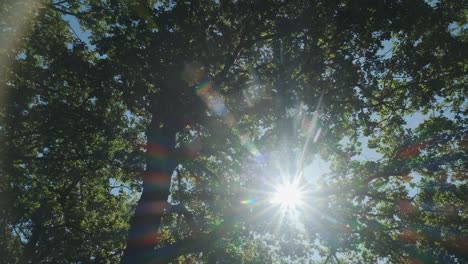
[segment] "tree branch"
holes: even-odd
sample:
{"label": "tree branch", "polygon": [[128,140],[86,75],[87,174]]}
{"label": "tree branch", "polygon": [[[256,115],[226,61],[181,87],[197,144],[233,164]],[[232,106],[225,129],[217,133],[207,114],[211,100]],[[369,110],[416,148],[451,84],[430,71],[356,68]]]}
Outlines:
{"label": "tree branch", "polygon": [[65,15],[69,15],[74,16],[78,18],[83,18],[84,15],[88,14],[88,12],[82,12],[76,13],[69,10],[65,10],[56,6],[52,4],[48,6],[54,10]]}
{"label": "tree branch", "polygon": [[236,47],[229,58],[225,61],[223,69],[213,78],[213,81],[215,85],[222,83],[222,82],[226,80],[227,74],[230,69],[234,64],[240,53],[243,48],[248,48],[260,41],[271,39],[282,36],[278,34],[272,34],[261,37],[248,41],[242,41],[242,38],[244,38],[244,33],[241,37],[241,41],[240,42]]}

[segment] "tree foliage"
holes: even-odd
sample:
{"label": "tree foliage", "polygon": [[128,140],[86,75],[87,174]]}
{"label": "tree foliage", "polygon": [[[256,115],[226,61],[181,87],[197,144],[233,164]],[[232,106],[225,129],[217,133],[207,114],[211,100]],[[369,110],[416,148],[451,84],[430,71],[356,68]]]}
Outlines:
{"label": "tree foliage", "polygon": [[[466,263],[468,242],[467,177],[466,27],[467,1],[268,1],[210,1],[96,0],[32,1],[1,1],[1,105],[0,252],[5,263],[143,263],[151,262],[262,263],[346,262],[355,263]],[[295,178],[305,191],[301,205],[292,213],[268,202],[282,176]],[[317,175],[310,164],[318,158],[329,162],[330,172]],[[375,152],[374,158],[365,158],[363,154]]]}

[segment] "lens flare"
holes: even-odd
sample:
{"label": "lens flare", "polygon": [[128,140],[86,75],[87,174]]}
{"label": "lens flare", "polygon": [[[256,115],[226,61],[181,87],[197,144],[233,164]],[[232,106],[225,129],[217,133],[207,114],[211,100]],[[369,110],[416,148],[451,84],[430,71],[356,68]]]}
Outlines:
{"label": "lens flare", "polygon": [[[222,95],[214,89],[211,81],[207,79],[202,79],[194,88],[196,95],[200,97],[207,106],[211,112],[218,116],[223,118],[225,122],[229,127],[233,127],[236,123],[235,119],[233,115],[229,110]],[[253,140],[246,134],[240,135],[241,144],[252,154],[256,161],[260,163],[264,162],[264,158],[253,142]]]}
{"label": "lens flare", "polygon": [[248,199],[241,201],[241,204],[252,204],[256,202],[258,200],[255,198],[252,198]]}
{"label": "lens flare", "polygon": [[287,209],[294,209],[303,202],[303,191],[301,187],[297,184],[293,183],[284,183],[275,187],[275,191],[272,196],[271,203],[279,205]]}

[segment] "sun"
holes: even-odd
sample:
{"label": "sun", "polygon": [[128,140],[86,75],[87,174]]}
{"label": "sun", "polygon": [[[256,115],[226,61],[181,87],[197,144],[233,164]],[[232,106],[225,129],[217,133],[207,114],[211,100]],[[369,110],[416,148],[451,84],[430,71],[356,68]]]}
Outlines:
{"label": "sun", "polygon": [[298,184],[294,183],[290,183],[286,182],[279,185],[275,187],[275,190],[272,195],[271,203],[277,204],[286,209],[296,210],[294,209],[302,203],[303,203],[303,190]]}

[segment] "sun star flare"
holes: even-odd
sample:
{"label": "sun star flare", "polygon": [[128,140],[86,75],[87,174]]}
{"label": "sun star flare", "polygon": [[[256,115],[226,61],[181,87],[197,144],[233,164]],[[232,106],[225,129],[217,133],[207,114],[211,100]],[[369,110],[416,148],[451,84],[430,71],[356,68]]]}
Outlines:
{"label": "sun star flare", "polygon": [[276,187],[271,199],[271,203],[280,205],[286,209],[290,209],[295,210],[297,206],[299,206],[303,201],[303,191],[298,184],[292,183],[283,183]]}

